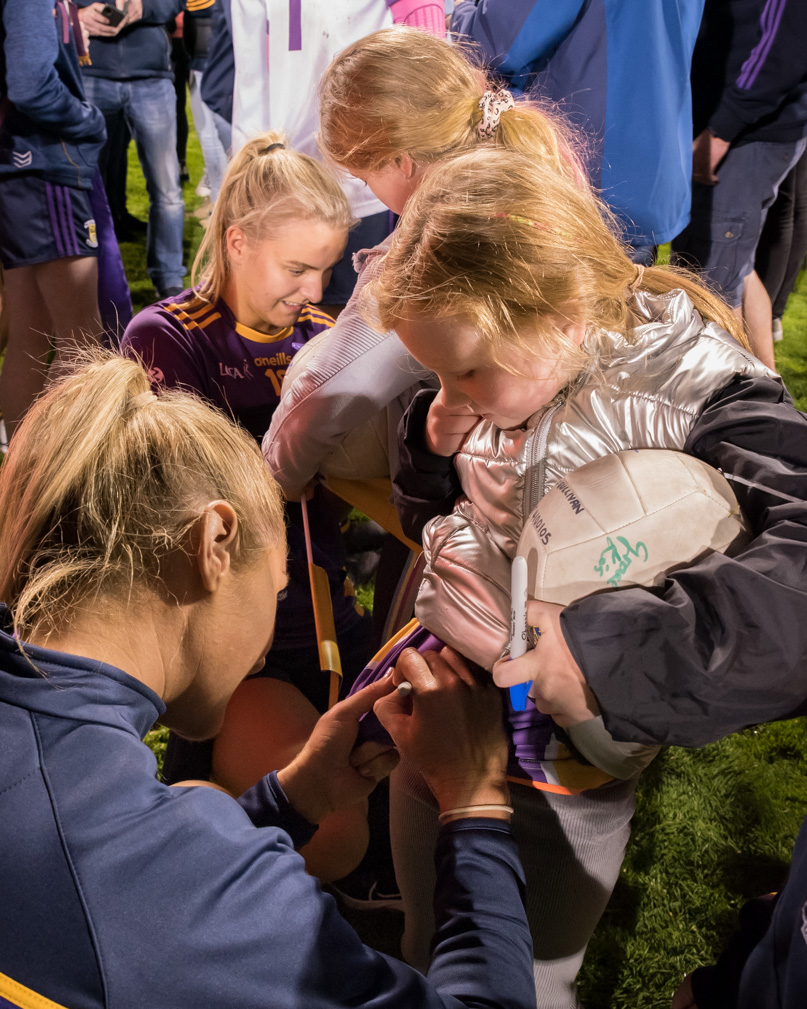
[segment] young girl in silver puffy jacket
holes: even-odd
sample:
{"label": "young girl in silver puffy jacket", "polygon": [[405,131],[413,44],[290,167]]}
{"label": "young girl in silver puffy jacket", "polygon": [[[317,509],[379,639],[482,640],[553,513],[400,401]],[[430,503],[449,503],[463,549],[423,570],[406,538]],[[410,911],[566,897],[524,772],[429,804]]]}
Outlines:
{"label": "young girl in silver puffy jacket", "polygon": [[[526,874],[539,1006],[576,1006],[575,979],[585,947],[615,885],[627,841],[637,774],[620,781],[577,759],[563,730],[602,714],[614,738],[633,742],[699,745],[750,723],[791,716],[805,707],[796,672],[807,645],[803,584],[807,557],[807,427],[776,376],[752,356],[735,316],[690,275],[664,267],[638,268],[628,259],[602,205],[580,186],[513,152],[481,148],[435,166],[409,201],[378,280],[370,288],[382,327],[394,330],[413,357],[440,377],[441,389],[419,393],[403,421],[402,470],[396,482],[397,503],[407,533],[422,534],[427,564],[416,610],[421,626],[377,663],[382,672],[408,642],[420,648],[447,642],[494,675],[499,685],[534,679],[535,706],[509,713],[515,826]],[[631,448],[674,449],[696,456],[726,473],[752,529],[752,541],[734,558],[716,554],[670,577],[660,590],[635,588],[587,597],[567,607],[532,601],[528,619],[542,631],[534,650],[512,663],[499,661],[508,636],[510,566],[525,518],[540,498],[569,472],[599,457]],[[438,826],[435,802],[417,775],[402,765],[393,786],[392,831],[397,873],[407,913],[404,953],[418,966],[428,961],[432,843]],[[731,690],[737,703],[719,703]]]}

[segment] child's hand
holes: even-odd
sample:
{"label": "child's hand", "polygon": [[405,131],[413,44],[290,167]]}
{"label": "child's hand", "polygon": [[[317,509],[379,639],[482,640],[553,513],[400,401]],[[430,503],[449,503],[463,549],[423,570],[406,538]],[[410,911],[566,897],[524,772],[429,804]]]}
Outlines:
{"label": "child's hand", "polygon": [[591,719],[599,714],[597,702],[567,645],[561,629],[560,618],[564,606],[530,599],[527,610],[528,623],[541,631],[534,649],[515,660],[501,659],[493,667],[494,682],[500,687],[507,687],[532,680],[533,684],[529,694],[539,711],[550,715],[563,728]]}
{"label": "child's hand", "polygon": [[467,435],[481,418],[468,406],[450,407],[445,405],[444,391],[441,387],[431,404],[427,417],[424,435],[425,446],[432,454],[448,457],[452,456],[459,450]]}

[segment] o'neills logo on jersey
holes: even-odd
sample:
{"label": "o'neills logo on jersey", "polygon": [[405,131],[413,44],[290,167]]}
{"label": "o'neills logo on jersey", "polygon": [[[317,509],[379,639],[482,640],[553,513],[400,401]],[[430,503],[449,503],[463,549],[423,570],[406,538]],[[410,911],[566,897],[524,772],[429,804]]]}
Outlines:
{"label": "o'neills logo on jersey", "polygon": [[255,357],[254,362],[257,367],[264,367],[288,366],[292,360],[292,355],[280,351],[277,355],[269,357]]}

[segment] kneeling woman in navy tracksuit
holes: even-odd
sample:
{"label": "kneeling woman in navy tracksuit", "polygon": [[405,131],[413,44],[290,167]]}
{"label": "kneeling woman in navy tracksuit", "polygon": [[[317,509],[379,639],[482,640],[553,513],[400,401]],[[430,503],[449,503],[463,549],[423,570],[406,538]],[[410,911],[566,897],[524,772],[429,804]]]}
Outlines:
{"label": "kneeling woman in navy tracksuit", "polygon": [[[530,942],[521,899],[523,880],[510,828],[501,709],[495,688],[478,684],[458,658],[405,656],[393,676],[337,705],[320,720],[303,751],[282,770],[263,778],[238,800],[211,787],[169,787],[157,781],[155,758],[140,740],[157,720],[197,740],[216,733],[230,695],[241,680],[263,664],[273,636],[276,596],[286,586],[284,518],[280,495],[254,441],[217,410],[180,391],[155,395],[141,366],[121,357],[101,358],[48,392],[27,414],[0,472],[0,695],[0,908],[0,1000],[19,1007],[37,1002],[35,993],[63,1006],[129,1009],[162,1005],[176,1009],[316,1006],[397,1009],[481,1006],[523,1009],[534,1005]],[[389,748],[353,749],[360,715],[372,707],[441,801],[444,821],[438,845],[434,957],[428,976],[362,945],[293,849],[310,838],[325,813],[362,800],[397,760]],[[413,698],[403,698],[392,687],[404,675],[414,686]]]}

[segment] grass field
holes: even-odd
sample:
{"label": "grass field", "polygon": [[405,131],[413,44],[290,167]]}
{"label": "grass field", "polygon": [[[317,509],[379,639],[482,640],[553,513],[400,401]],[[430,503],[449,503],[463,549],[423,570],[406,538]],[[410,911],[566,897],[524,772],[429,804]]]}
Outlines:
{"label": "grass field", "polygon": [[[807,808],[807,722],[797,721],[751,729],[698,751],[666,750],[646,772],[640,786],[632,839],[614,896],[593,940],[581,978],[581,990],[588,1009],[653,1009],[669,1005],[670,995],[686,971],[713,959],[732,928],[737,910],[746,897],[779,888],[786,872],[792,845]],[[807,278],[803,273],[784,320],[785,340],[777,346],[777,364],[799,407],[807,410]],[[400,924],[397,916],[380,913],[350,916],[366,940],[394,954]],[[122,249],[137,309],[154,299],[145,271],[143,246],[126,242]],[[147,208],[139,169],[133,159],[130,174],[130,211],[145,219]],[[185,188],[190,210],[200,202],[192,193],[201,172],[199,149],[192,133],[188,159],[193,183]],[[203,233],[196,220],[189,217],[185,232],[188,262]],[[159,754],[164,734],[153,732],[149,740]]]}

